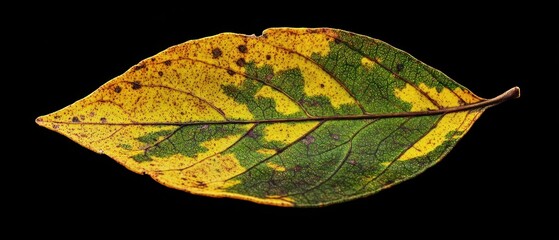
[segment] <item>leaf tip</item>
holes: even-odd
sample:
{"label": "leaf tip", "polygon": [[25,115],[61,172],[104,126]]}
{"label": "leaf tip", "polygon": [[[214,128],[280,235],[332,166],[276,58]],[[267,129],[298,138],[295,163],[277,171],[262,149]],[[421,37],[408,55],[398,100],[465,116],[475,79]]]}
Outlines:
{"label": "leaf tip", "polygon": [[43,117],[37,117],[35,120],[36,124],[41,125],[39,126],[44,126],[45,122],[44,123]]}

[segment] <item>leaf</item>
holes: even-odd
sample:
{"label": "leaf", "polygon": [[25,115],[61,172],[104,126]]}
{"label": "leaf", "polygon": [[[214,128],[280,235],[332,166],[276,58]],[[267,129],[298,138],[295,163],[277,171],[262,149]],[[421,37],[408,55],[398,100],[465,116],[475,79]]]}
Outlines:
{"label": "leaf", "polygon": [[480,98],[439,71],[419,61],[408,54],[379,40],[337,29],[271,28],[260,37],[226,33],[178,44],[142,61],[84,98],[56,112],[37,118],[38,124],[62,134],[91,150],[107,155],[136,173],[147,174],[165,186],[197,194],[215,197],[229,197],[278,206],[323,206],[367,196],[415,176],[442,159],[488,107],[521,95],[517,86],[492,100]]}

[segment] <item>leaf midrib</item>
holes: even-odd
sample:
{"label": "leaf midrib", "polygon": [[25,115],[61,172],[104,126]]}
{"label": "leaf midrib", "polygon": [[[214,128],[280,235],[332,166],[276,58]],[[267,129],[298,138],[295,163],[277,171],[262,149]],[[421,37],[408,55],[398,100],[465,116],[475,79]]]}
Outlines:
{"label": "leaf midrib", "polygon": [[496,105],[508,100],[520,97],[520,91],[518,87],[513,87],[500,95],[491,99],[484,100],[476,103],[441,109],[424,111],[388,113],[372,114],[365,114],[338,116],[324,116],[318,117],[296,118],[271,119],[249,120],[208,121],[188,122],[139,122],[117,123],[112,123],[108,122],[104,123],[98,122],[80,122],[58,121],[43,121],[42,118],[36,118],[38,123],[72,124],[93,125],[174,125],[178,126],[191,125],[220,124],[243,124],[276,123],[296,122],[319,121],[344,120],[372,119],[385,118],[429,116],[434,115],[445,114],[489,107]]}

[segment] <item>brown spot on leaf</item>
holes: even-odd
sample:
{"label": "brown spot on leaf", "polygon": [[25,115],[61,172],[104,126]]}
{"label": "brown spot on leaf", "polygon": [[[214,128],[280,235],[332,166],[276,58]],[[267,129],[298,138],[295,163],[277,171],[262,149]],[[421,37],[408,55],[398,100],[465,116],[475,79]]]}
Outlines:
{"label": "brown spot on leaf", "polygon": [[301,141],[307,146],[308,146],[313,143],[315,142],[315,137],[312,136],[312,135],[308,135]]}
{"label": "brown spot on leaf", "polygon": [[248,137],[253,138],[257,138],[257,134],[251,129],[247,134]]}
{"label": "brown spot on leaf", "polygon": [[270,55],[266,55],[266,60],[270,60],[271,58],[271,56]]}
{"label": "brown spot on leaf", "polygon": [[73,122],[80,122],[79,118],[75,116],[71,119],[72,121]]}
{"label": "brown spot on leaf", "polygon": [[330,137],[335,140],[339,140],[340,138],[341,137],[337,134],[330,134]]}
{"label": "brown spot on leaf", "polygon": [[209,128],[209,125],[207,124],[203,124],[205,125],[200,126],[200,129],[204,130]]}
{"label": "brown spot on leaf", "polygon": [[325,85],[321,83],[320,86],[322,88],[326,87],[325,86]]}
{"label": "brown spot on leaf", "polygon": [[358,163],[354,160],[351,160],[347,162],[349,163],[349,164],[353,166],[357,164]]}
{"label": "brown spot on leaf", "polygon": [[267,74],[265,77],[265,80],[270,81],[273,77],[275,75],[271,74]]}
{"label": "brown spot on leaf", "polygon": [[166,66],[170,66],[171,64],[171,60],[167,60],[163,62]]}
{"label": "brown spot on leaf", "polygon": [[145,68],[147,67],[143,64],[141,65],[137,65],[132,68],[134,69],[132,70],[137,71],[141,69]]}
{"label": "brown spot on leaf", "polygon": [[236,62],[236,64],[240,67],[244,67],[244,66],[246,63],[245,59],[243,58],[239,58]]}
{"label": "brown spot on leaf", "polygon": [[197,181],[196,184],[197,182],[197,187],[202,188],[206,188],[207,186],[207,184],[201,181]]}
{"label": "brown spot on leaf", "polygon": [[341,40],[337,38],[334,38],[334,42],[337,44],[340,44],[341,42]]}
{"label": "brown spot on leaf", "polygon": [[232,76],[236,73],[232,70],[230,69],[229,69],[228,68],[227,73]]}
{"label": "brown spot on leaf", "polygon": [[212,51],[212,58],[216,59],[222,56],[222,52],[221,49],[217,48],[214,48]]}
{"label": "brown spot on leaf", "polygon": [[133,82],[132,83],[132,89],[136,90],[141,88],[141,85],[139,81],[135,81]]}
{"label": "brown spot on leaf", "polygon": [[101,123],[106,123],[107,121],[108,120],[104,117],[101,117],[100,120]]}
{"label": "brown spot on leaf", "polygon": [[122,89],[121,88],[120,86],[116,86],[114,89],[114,90],[116,93],[120,93]]}
{"label": "brown spot on leaf", "polygon": [[162,71],[158,71],[158,74],[161,78],[163,76],[163,72]]}
{"label": "brown spot on leaf", "polygon": [[53,129],[59,129],[59,125],[57,124],[53,124]]}
{"label": "brown spot on leaf", "polygon": [[240,52],[242,53],[246,53],[247,51],[248,50],[246,45],[240,45],[237,47]]}
{"label": "brown spot on leaf", "polygon": [[293,171],[298,172],[300,172],[301,171],[303,167],[299,165],[296,165],[293,169]]}

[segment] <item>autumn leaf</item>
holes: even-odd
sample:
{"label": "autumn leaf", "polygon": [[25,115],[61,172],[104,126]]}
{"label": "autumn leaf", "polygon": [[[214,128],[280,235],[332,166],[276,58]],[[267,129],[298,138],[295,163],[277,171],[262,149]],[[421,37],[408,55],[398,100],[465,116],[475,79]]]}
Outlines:
{"label": "autumn leaf", "polygon": [[140,62],[121,75],[111,80],[86,97],[56,112],[37,118],[38,124],[64,135],[87,148],[109,156],[132,171],[149,175],[163,185],[195,194],[216,197],[229,197],[278,206],[324,206],[367,196],[415,176],[439,161],[449,152],[487,108],[520,95],[519,88],[514,88],[492,99],[480,98],[441,72],[380,40],[337,29],[271,28],[258,37],[231,33],[225,33],[173,46]]}

